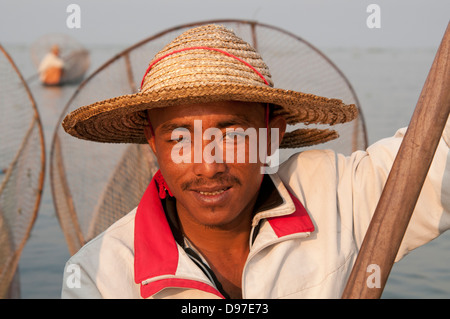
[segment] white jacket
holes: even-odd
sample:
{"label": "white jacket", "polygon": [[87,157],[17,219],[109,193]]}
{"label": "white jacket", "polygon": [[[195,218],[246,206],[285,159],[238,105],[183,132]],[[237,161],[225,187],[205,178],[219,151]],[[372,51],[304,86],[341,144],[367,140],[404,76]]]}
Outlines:
{"label": "white jacket", "polygon": [[[253,228],[260,223],[260,228],[255,240],[251,244],[250,251],[242,276],[242,298],[340,298],[350,273],[366,231],[405,131],[401,129],[393,137],[374,144],[365,151],[359,151],[347,157],[328,151],[308,151],[294,155],[282,165],[276,175],[270,175],[283,202],[276,207],[256,214],[253,221]],[[150,184],[139,206],[100,235],[88,243],[67,262],[64,276],[62,298],[221,298],[222,296],[213,283],[174,240],[159,199],[155,178]],[[450,157],[448,144],[442,138],[398,254],[397,260],[413,249],[428,242],[450,227]],[[450,131],[447,127],[444,138],[450,142]]]}

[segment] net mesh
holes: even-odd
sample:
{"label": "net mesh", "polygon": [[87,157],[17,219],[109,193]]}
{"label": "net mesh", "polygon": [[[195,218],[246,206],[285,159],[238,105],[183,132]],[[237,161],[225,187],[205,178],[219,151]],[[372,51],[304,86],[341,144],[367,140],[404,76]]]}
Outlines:
{"label": "net mesh", "polygon": [[45,161],[45,151],[42,127],[36,105],[26,84],[12,60],[5,50],[0,45],[0,183],[0,297],[5,298],[14,294],[10,288],[14,276],[16,272],[21,252],[28,238],[35,220],[40,202],[44,179]]}
{"label": "net mesh", "polygon": [[[98,143],[72,138],[58,125],[55,131],[51,153],[51,185],[58,218],[65,234],[69,250],[73,254],[86,242],[104,230],[115,221],[136,207],[152,176],[157,170],[157,163],[148,145],[133,145]],[[359,108],[359,102],[350,84],[337,67],[319,51],[301,38],[274,27],[253,22],[222,20],[206,22],[221,24],[234,30],[236,34],[257,48],[269,67],[276,87],[294,90],[342,99],[347,104],[355,103]],[[107,62],[83,82],[69,101],[61,116],[60,121],[68,113],[79,107],[116,96],[137,92],[144,73],[154,55],[178,35],[190,28],[205,23],[201,22],[177,27],[162,32],[138,43],[122,52]],[[356,150],[365,148],[367,139],[362,112],[358,119],[335,127],[341,137],[335,141],[314,147],[317,148],[332,148],[347,155]],[[281,160],[285,159],[293,153],[302,149],[282,150]]]}

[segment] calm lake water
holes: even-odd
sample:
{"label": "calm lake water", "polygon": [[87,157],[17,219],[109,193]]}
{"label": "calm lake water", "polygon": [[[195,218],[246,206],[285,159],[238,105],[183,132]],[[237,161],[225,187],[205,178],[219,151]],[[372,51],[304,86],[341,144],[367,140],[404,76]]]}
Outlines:
{"label": "calm lake water", "polygon": [[[408,125],[422,87],[434,57],[435,49],[352,49],[320,48],[343,72],[349,79],[357,94],[365,117],[370,143],[395,133],[396,129]],[[47,169],[43,198],[40,207],[39,214],[30,237],[21,257],[20,266],[21,294],[23,298],[60,298],[64,265],[70,255],[63,235],[57,220],[51,196],[50,182]],[[394,266],[382,298],[450,298],[450,233],[448,232],[437,239],[413,252]],[[49,154],[52,136],[61,112],[77,86],[68,86],[61,88],[44,88],[35,80],[29,84],[36,100],[45,130],[45,138],[49,164]],[[15,61],[25,78],[34,74],[35,70],[30,58],[29,49],[25,46],[3,44]],[[92,47],[91,51],[92,65],[90,73],[115,54],[125,48],[117,47]]]}

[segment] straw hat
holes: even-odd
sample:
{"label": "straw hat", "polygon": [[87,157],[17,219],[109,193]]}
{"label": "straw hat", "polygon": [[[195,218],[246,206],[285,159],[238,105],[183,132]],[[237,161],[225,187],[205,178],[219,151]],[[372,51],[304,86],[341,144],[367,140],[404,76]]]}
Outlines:
{"label": "straw hat", "polygon": [[[300,123],[310,124],[314,123],[331,125],[351,121],[357,117],[357,108],[353,105],[345,105],[342,101],[294,91],[274,88],[268,67],[254,48],[238,37],[229,29],[216,25],[205,25],[187,31],[176,38],[154,57],[142,81],[140,92],[133,94],[116,97],[79,108],[66,116],[62,124],[66,132],[78,138],[101,142],[118,143],[147,143],[142,129],[148,125],[145,110],[187,104],[220,101],[235,101],[269,103],[275,106],[274,113],[285,117],[288,124],[293,125]],[[328,129],[305,128],[286,133],[280,148],[294,148],[322,143],[339,137],[336,131]]]}

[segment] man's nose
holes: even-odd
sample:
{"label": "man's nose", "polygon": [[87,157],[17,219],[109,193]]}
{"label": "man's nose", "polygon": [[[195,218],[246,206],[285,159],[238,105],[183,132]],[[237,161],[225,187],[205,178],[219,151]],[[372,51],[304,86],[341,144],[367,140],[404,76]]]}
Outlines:
{"label": "man's nose", "polygon": [[202,176],[208,178],[212,178],[219,174],[224,173],[225,173],[227,168],[225,163],[207,163],[203,161],[202,163],[194,163],[193,165],[193,169],[194,173],[198,176]]}
{"label": "man's nose", "polygon": [[227,166],[223,159],[222,149],[210,141],[203,141],[202,145],[197,145],[193,152],[201,152],[201,160],[199,156],[195,156],[193,166],[194,173],[198,176],[203,176],[209,178],[213,178],[217,174],[223,173],[227,171]]}

